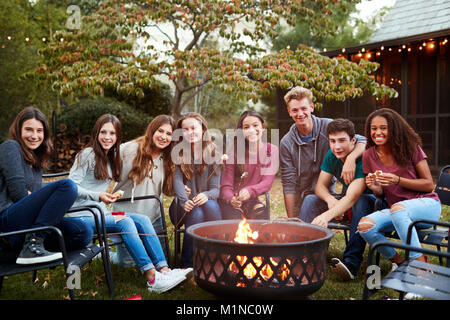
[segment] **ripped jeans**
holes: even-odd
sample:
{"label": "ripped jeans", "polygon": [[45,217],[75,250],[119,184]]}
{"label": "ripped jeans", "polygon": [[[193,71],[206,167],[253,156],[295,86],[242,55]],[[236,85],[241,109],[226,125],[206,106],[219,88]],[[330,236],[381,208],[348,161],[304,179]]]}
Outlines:
{"label": "ripped jeans", "polygon": [[[370,245],[380,241],[387,241],[386,237],[384,236],[384,232],[391,232],[395,230],[404,244],[407,240],[407,233],[409,225],[414,221],[420,219],[439,220],[441,212],[441,205],[439,201],[431,198],[417,198],[401,201],[395,204],[389,210],[389,208],[374,212],[360,220],[358,227],[359,233],[366,241]],[[396,253],[395,248],[382,246],[377,250],[388,259],[392,259]],[[420,248],[421,247],[418,235],[415,227],[412,231],[411,246]],[[410,251],[410,258],[415,259],[421,256],[422,253]],[[415,226],[419,229],[429,228],[431,225],[420,223]],[[394,210],[393,214],[390,210]]]}

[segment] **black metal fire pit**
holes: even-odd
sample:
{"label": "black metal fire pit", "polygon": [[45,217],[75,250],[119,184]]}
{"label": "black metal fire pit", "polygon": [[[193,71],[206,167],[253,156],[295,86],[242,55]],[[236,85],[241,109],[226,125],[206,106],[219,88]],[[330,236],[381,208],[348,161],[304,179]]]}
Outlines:
{"label": "black metal fire pit", "polygon": [[257,238],[253,244],[233,242],[240,220],[226,220],[201,223],[192,226],[187,229],[188,234],[194,238],[194,252],[193,259],[194,279],[201,288],[219,296],[237,296],[249,298],[266,298],[277,299],[283,297],[307,297],[319,289],[325,281],[326,275],[326,260],[329,243],[334,234],[328,229],[293,221],[281,221],[251,220],[247,221],[252,231],[257,233]]}

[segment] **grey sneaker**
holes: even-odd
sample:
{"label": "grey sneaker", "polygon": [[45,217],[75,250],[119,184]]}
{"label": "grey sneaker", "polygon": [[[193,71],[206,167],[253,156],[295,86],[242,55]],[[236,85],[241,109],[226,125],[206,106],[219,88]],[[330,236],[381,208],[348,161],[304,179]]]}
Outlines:
{"label": "grey sneaker", "polygon": [[34,264],[48,262],[60,259],[62,259],[62,252],[50,252],[44,249],[44,238],[40,237],[33,233],[26,235],[24,244],[22,249],[16,261],[16,264]]}
{"label": "grey sneaker", "polygon": [[331,261],[331,266],[332,270],[336,272],[340,277],[342,280],[347,281],[355,279],[355,275],[350,271],[349,266],[348,266],[338,258],[332,258]]}

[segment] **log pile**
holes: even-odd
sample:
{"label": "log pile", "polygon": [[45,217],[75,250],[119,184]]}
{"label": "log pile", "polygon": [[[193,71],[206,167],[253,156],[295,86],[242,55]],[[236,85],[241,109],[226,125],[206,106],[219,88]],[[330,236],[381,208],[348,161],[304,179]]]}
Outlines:
{"label": "log pile", "polygon": [[70,171],[70,167],[71,168],[77,154],[89,141],[89,135],[82,135],[78,130],[74,133],[69,133],[65,124],[60,124],[57,129],[57,133],[53,140],[54,148],[54,152],[52,155],[50,165],[50,172],[57,172]]}

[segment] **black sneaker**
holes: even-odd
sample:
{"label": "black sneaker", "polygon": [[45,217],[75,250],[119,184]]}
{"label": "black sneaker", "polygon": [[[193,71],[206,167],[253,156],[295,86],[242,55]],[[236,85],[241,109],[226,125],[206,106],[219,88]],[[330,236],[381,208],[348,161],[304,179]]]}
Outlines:
{"label": "black sneaker", "polygon": [[336,258],[332,258],[331,261],[331,266],[332,270],[338,274],[343,281],[347,281],[355,279],[355,275],[352,273],[351,268],[346,262],[342,262],[340,259]]}
{"label": "black sneaker", "polygon": [[48,262],[60,259],[62,258],[62,252],[50,252],[44,249],[44,238],[40,237],[35,234],[27,234],[25,240],[23,247],[16,261],[16,264],[34,264]]}

